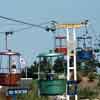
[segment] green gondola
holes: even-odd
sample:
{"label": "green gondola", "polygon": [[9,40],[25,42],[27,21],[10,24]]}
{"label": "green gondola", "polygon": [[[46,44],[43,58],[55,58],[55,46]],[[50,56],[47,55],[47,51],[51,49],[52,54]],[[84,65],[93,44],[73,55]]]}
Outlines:
{"label": "green gondola", "polygon": [[[50,96],[55,95],[61,95],[65,93],[66,91],[66,82],[65,77],[61,79],[57,78],[59,77],[54,77],[59,74],[55,73],[54,69],[55,61],[58,59],[63,59],[64,55],[65,54],[58,53],[50,52],[48,53],[43,53],[38,55],[40,61],[38,62],[41,62],[38,67],[38,73],[39,71],[38,78],[38,86],[40,94],[41,95],[46,95]],[[64,65],[60,66],[63,67],[63,66]],[[64,74],[64,71],[63,72]]]}
{"label": "green gondola", "polygon": [[61,80],[39,80],[39,83],[40,95],[61,95],[65,93],[66,89],[66,81],[63,79],[59,79]]}

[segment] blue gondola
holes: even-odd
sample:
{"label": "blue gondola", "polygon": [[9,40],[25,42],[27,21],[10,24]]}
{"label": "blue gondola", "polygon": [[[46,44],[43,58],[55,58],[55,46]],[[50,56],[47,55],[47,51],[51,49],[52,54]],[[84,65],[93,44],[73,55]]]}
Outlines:
{"label": "blue gondola", "polygon": [[93,51],[91,50],[80,50],[82,51],[78,51],[77,54],[77,59],[78,61],[83,60],[89,60],[93,59]]}

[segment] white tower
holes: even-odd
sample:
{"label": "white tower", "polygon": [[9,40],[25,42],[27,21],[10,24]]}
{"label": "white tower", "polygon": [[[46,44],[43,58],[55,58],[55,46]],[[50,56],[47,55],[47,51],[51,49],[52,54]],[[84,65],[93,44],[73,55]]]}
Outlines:
{"label": "white tower", "polygon": [[[67,39],[67,67],[66,65],[67,69],[67,79],[66,94],[67,95],[66,98],[68,100],[70,100],[70,97],[73,96],[74,96],[75,100],[78,100],[77,93],[77,76],[76,61],[76,43],[77,45],[76,40],[76,35],[75,31],[76,29],[81,27],[81,24],[59,24],[55,26],[57,27],[55,28],[61,28],[66,29]],[[72,86],[74,86],[74,92],[72,93],[70,93],[70,89],[71,91]],[[73,73],[73,79],[71,76]]]}

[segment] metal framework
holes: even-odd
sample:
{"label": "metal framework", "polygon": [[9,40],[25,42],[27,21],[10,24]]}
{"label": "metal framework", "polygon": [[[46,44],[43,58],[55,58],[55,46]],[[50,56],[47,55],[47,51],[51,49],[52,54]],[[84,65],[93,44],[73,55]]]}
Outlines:
{"label": "metal framework", "polygon": [[[81,23],[79,24],[59,24],[55,27],[57,28],[61,28],[66,29],[67,39],[67,81],[66,92],[67,94],[66,99],[69,100],[70,100],[70,97],[73,96],[74,96],[75,100],[78,100],[77,91],[77,77],[76,62],[76,36],[75,29],[80,28],[81,27]],[[69,87],[74,84],[75,85],[75,89],[74,93],[69,93],[70,89]],[[72,80],[71,77],[72,71],[74,76]],[[73,59],[74,60],[71,60],[71,56]],[[72,65],[70,64],[73,63]]]}

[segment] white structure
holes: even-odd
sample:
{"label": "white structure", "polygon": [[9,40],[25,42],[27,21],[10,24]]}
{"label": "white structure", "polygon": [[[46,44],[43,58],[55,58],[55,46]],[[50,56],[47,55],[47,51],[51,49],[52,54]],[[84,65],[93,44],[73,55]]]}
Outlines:
{"label": "white structure", "polygon": [[[66,29],[67,35],[67,81],[68,81],[70,86],[71,85],[73,84],[70,84],[70,81],[75,82],[77,81],[77,77],[76,64],[76,36],[75,29],[82,27],[81,26],[81,24],[59,24],[55,27],[57,28],[61,28]],[[67,85],[66,89],[67,97],[66,95],[66,100],[70,100],[71,95],[68,94],[68,90],[69,92],[68,88],[69,89]],[[74,95],[73,95],[75,98],[75,100],[78,100],[77,93]],[[71,78],[72,77],[70,77],[72,73],[72,71],[74,76],[72,80]],[[71,59],[72,57],[72,61]]]}

